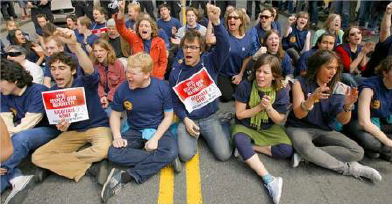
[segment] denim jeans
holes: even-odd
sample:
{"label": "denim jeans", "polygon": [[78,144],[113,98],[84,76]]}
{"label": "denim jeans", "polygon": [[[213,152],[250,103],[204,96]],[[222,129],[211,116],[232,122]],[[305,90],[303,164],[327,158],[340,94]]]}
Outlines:
{"label": "denim jeans", "polygon": [[142,135],[140,131],[129,129],[122,137],[127,140],[127,147],[120,148],[116,148],[112,146],[109,148],[108,159],[115,164],[126,167],[128,166],[127,173],[134,178],[137,183],[142,183],[155,174],[161,169],[172,162],[178,155],[178,149],[177,144],[175,139],[170,132],[170,130],[167,130],[158,142],[158,147],[156,150],[149,152],[144,150],[146,140],[142,139]]}
{"label": "denim jeans", "polygon": [[[368,29],[374,30],[376,22],[376,17],[373,13],[372,11],[374,11],[374,2],[372,1],[361,1],[361,4],[359,10],[359,16],[358,18],[359,22],[359,26],[362,28],[364,28],[366,24],[366,22],[370,22],[368,24]],[[375,13],[377,13],[376,11]]]}
{"label": "denim jeans", "polygon": [[316,24],[317,26],[318,20],[318,1],[309,1],[309,5],[308,10],[310,11],[308,11],[310,15],[311,22],[312,24]]}
{"label": "denim jeans", "polygon": [[342,19],[342,28],[345,29],[349,28],[350,16],[350,6],[351,2],[350,1],[342,0],[337,0],[332,3],[335,3],[335,13],[341,15]]}
{"label": "denim jeans", "polygon": [[[223,161],[227,160],[231,157],[232,151],[231,146],[229,140],[230,134],[227,128],[224,128],[218,119],[217,115],[216,113],[208,117],[193,121],[200,127],[200,136],[203,137],[210,149],[218,160]],[[196,154],[197,144],[198,137],[193,137],[187,132],[185,124],[181,121],[178,126],[178,136],[179,158],[183,161],[189,161]]]}
{"label": "denim jeans", "polygon": [[52,139],[58,136],[61,133],[56,128],[48,127],[39,127],[28,130],[25,130],[15,134],[11,138],[14,150],[14,152],[8,160],[1,164],[1,167],[7,169],[7,174],[1,177],[1,192],[9,185],[9,180],[10,180],[18,175],[20,171],[17,167],[22,160],[28,155],[30,151],[34,150],[48,142]]}
{"label": "denim jeans", "polygon": [[364,151],[358,144],[341,133],[334,131],[325,131],[320,129],[288,127],[286,129],[287,134],[291,139],[295,149],[304,159],[324,168],[330,169],[340,173],[345,173],[348,169],[347,162],[360,161],[363,157]]}
{"label": "denim jeans", "polygon": [[359,74],[355,75],[348,73],[342,73],[341,76],[341,82],[343,82],[343,83],[352,87],[358,87],[358,84],[364,79],[366,79],[360,75]]}

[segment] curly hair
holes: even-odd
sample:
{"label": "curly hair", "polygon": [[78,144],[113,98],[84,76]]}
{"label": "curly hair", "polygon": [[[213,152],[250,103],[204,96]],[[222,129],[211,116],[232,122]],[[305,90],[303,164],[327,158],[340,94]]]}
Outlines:
{"label": "curly hair", "polygon": [[78,65],[78,61],[77,63],[70,54],[64,52],[60,52],[58,53],[54,53],[51,57],[49,61],[49,66],[50,68],[52,64],[58,61],[63,63],[71,67],[71,71],[76,70],[76,69]]}
{"label": "curly hair", "polygon": [[[100,39],[96,41],[95,41],[92,46],[93,49],[94,50],[95,46],[99,46],[104,49],[108,52],[106,58],[106,60],[107,64],[112,65],[114,64],[116,59],[116,55],[114,50],[112,46],[106,41]],[[90,58],[94,64],[99,64],[99,62],[95,56],[94,53],[94,51],[92,51],[90,54]]]}
{"label": "curly hair", "polygon": [[31,86],[33,82],[33,78],[28,71],[27,71],[18,63],[6,59],[2,59],[1,62],[1,80],[5,80],[9,82],[16,82],[16,86],[19,88],[22,88],[26,86]]}
{"label": "curly hair", "polygon": [[152,38],[157,36],[158,34],[158,27],[155,21],[150,17],[144,16],[145,15],[140,15],[140,17],[138,17],[135,27],[136,29],[136,33],[140,36],[139,30],[139,26],[142,21],[148,21],[150,24],[152,30],[151,35]]}

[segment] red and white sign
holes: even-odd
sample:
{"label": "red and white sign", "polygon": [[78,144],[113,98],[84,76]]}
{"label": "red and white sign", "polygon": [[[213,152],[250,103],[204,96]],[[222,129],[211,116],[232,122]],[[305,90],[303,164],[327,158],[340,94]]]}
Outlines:
{"label": "red and white sign", "polygon": [[182,81],[172,88],[182,102],[189,113],[193,111],[201,108],[213,101],[222,95],[221,92],[205,68],[203,68],[198,72],[193,75],[188,79]]}
{"label": "red and white sign", "polygon": [[86,102],[84,87],[79,87],[77,88],[71,88],[52,91],[47,91],[42,93],[43,100],[47,116],[50,124],[57,124],[60,119],[64,118],[71,123],[86,120],[90,119],[89,118]]}

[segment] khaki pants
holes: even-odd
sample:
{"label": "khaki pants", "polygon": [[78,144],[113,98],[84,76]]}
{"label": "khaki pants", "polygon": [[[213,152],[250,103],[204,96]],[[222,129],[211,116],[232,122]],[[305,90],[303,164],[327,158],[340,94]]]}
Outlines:
{"label": "khaki pants", "polygon": [[[91,128],[84,132],[68,131],[61,133],[57,138],[52,140],[35,151],[32,157],[32,161],[36,166],[47,169],[57,174],[68,178],[73,179],[77,182],[84,176],[87,170],[93,162],[97,162],[107,157],[109,147],[111,146],[112,140],[112,136],[110,128],[106,127],[98,127],[96,128]],[[84,145],[89,142],[91,146],[80,151],[77,151]]]}

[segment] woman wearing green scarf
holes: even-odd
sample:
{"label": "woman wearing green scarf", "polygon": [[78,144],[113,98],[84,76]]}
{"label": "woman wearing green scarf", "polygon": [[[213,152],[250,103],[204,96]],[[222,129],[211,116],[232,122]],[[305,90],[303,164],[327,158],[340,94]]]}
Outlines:
{"label": "woman wearing green scarf", "polygon": [[242,82],[237,89],[235,94],[236,124],[233,131],[235,146],[245,162],[261,177],[275,204],[279,202],[281,195],[283,181],[281,177],[274,177],[270,175],[259,158],[255,151],[268,155],[275,158],[288,158],[292,155],[293,151],[290,140],[283,129],[279,124],[283,122],[290,102],[289,93],[289,88],[282,86],[283,77],[278,58],[272,55],[264,54],[255,63],[250,79]]}

